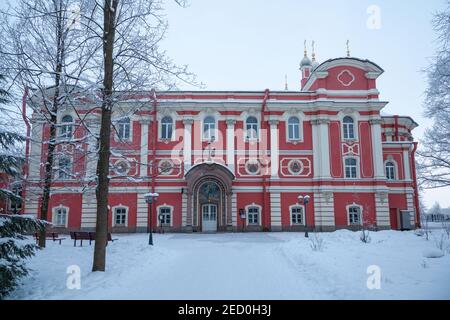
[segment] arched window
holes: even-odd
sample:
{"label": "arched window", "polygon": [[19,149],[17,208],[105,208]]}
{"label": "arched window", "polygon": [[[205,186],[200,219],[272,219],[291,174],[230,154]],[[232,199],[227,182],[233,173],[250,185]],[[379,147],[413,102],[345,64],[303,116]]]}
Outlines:
{"label": "arched window", "polygon": [[203,139],[212,141],[215,140],[215,119],[211,116],[209,116],[205,118],[203,124]]}
{"label": "arched window", "polygon": [[294,140],[292,141],[299,140],[300,140],[300,122],[298,118],[296,117],[290,117],[288,120],[288,140]]}
{"label": "arched window", "polygon": [[14,195],[18,197],[19,198],[12,198],[9,202],[9,206],[10,212],[14,213],[15,214],[21,211],[22,209],[22,195],[23,191],[22,184],[20,183],[13,183],[11,186],[11,191]]}
{"label": "arched window", "polygon": [[358,206],[351,206],[349,207],[348,208],[348,217],[349,225],[361,225],[362,221],[361,220],[361,208]]}
{"label": "arched window", "polygon": [[66,207],[61,206],[53,208],[53,214],[52,218],[53,226],[58,227],[65,227],[67,226],[68,218],[68,208]]}
{"label": "arched window", "polygon": [[73,138],[73,120],[72,116],[68,115],[66,115],[61,118],[61,126],[60,137],[62,138],[69,139]]}
{"label": "arched window", "polygon": [[166,116],[162,119],[161,124],[161,139],[165,139],[169,140],[172,139],[173,127],[173,122],[171,117],[170,116]]}
{"label": "arched window", "polygon": [[345,177],[348,178],[357,178],[357,159],[353,158],[346,158],[345,161]]}
{"label": "arched window", "polygon": [[395,174],[395,164],[391,161],[387,161],[385,165],[386,174],[386,178],[389,180],[394,180],[396,179]]}
{"label": "arched window", "polygon": [[114,216],[114,226],[127,226],[127,220],[128,210],[126,207],[120,206],[119,207],[115,207],[113,212]]}
{"label": "arched window", "polygon": [[258,122],[256,118],[252,116],[251,116],[247,118],[246,123],[246,138],[249,140],[254,140],[258,139]]}
{"label": "arched window", "polygon": [[131,127],[130,118],[126,117],[121,119],[117,122],[117,130],[118,138],[121,140],[129,140],[131,135]]}
{"label": "arched window", "polygon": [[290,206],[291,224],[294,225],[302,225],[304,224],[304,220],[303,213],[304,213],[303,208],[302,206],[292,206],[291,208]]}
{"label": "arched window", "polygon": [[58,178],[61,179],[66,180],[71,178],[72,176],[72,163],[71,158],[67,157],[61,157],[58,162]]}
{"label": "arched window", "polygon": [[345,116],[343,120],[343,127],[344,139],[355,139],[354,122],[353,118],[349,116]]}

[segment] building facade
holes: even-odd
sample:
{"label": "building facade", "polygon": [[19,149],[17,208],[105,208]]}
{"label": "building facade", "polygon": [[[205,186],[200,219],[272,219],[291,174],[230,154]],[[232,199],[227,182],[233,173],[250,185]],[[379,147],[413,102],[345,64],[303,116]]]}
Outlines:
{"label": "building facade", "polygon": [[[255,231],[287,231],[304,230],[305,226],[320,231],[329,231],[341,228],[359,228],[364,224],[380,229],[398,229],[419,226],[418,200],[414,156],[417,145],[410,132],[418,125],[408,116],[383,116],[382,110],[388,102],[380,100],[376,84],[378,78],[384,71],[373,62],[350,57],[331,59],[319,64],[305,56],[301,63],[301,78],[298,91],[231,92],[183,91],[130,93],[127,100],[114,110],[114,132],[111,137],[110,223],[113,232],[146,232],[150,226],[176,232]],[[56,228],[75,230],[94,230],[96,221],[95,175],[97,146],[94,134],[99,128],[99,113],[89,108],[87,102],[60,110],[58,117],[59,154],[55,162],[55,173],[48,216]],[[42,181],[49,127],[36,111],[33,117],[32,142],[28,157],[28,183],[24,210],[25,214],[38,214],[40,205],[39,190]],[[160,195],[151,205],[146,203],[145,195],[154,191]],[[299,195],[311,197],[309,203],[299,201]]]}

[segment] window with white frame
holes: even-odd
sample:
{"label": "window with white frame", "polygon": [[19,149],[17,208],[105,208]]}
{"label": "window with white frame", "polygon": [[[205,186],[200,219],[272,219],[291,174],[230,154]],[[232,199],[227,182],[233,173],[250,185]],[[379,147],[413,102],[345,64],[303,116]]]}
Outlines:
{"label": "window with white frame", "polygon": [[290,208],[291,218],[291,224],[294,225],[302,225],[304,224],[303,213],[303,207],[299,206],[294,206]]}
{"label": "window with white frame", "polygon": [[386,177],[389,180],[394,180],[396,179],[395,172],[395,164],[391,161],[387,161],[385,165]]}
{"label": "window with white frame", "polygon": [[126,117],[121,119],[117,122],[117,134],[119,139],[122,140],[129,140],[131,136],[131,125],[130,118]]}
{"label": "window with white frame", "polygon": [[357,178],[357,159],[355,158],[345,158],[345,178]]}
{"label": "window with white frame", "polygon": [[348,209],[348,220],[350,225],[361,225],[361,210],[359,206],[350,206]]}
{"label": "window with white frame", "polygon": [[127,220],[127,208],[125,207],[118,207],[114,208],[114,225],[117,226],[126,226]]}
{"label": "window with white frame", "polygon": [[352,117],[348,116],[345,116],[343,120],[343,129],[344,139],[355,139],[355,134],[354,121]]}
{"label": "window with white frame", "polygon": [[203,124],[203,138],[204,140],[208,140],[210,141],[215,140],[215,132],[216,126],[214,117],[210,116],[209,116],[205,118]]}
{"label": "window with white frame", "polygon": [[298,118],[296,117],[290,117],[288,120],[288,140],[295,141],[300,140],[300,122]]}
{"label": "window with white frame", "polygon": [[250,207],[249,206],[247,214],[248,224],[252,224],[255,225],[259,224],[259,218],[260,220],[259,214],[260,216],[259,208],[254,206]]}
{"label": "window with white frame", "polygon": [[68,209],[65,207],[59,206],[61,207],[54,208],[53,213],[53,225],[56,227],[65,227],[67,224]]}
{"label": "window with white frame", "polygon": [[247,140],[257,140],[258,138],[258,121],[256,118],[256,117],[251,116],[247,118],[246,123],[246,136]]}
{"label": "window with white frame", "polygon": [[159,209],[159,213],[158,217],[159,223],[163,226],[171,226],[172,214],[171,210],[172,211],[170,207],[160,207]]}
{"label": "window with white frame", "polygon": [[60,137],[64,139],[72,139],[73,137],[73,120],[72,116],[68,115],[66,115],[61,118]]}
{"label": "window with white frame", "polygon": [[173,129],[173,121],[171,117],[169,116],[165,116],[161,121],[161,139],[169,140],[172,139]]}
{"label": "window with white frame", "polygon": [[20,198],[21,199],[18,199],[14,198],[10,200],[9,207],[11,208],[9,208],[12,213],[18,213],[22,208],[22,185],[19,183],[14,183],[11,188],[11,192],[16,196]]}
{"label": "window with white frame", "polygon": [[72,175],[72,162],[71,158],[67,157],[60,157],[58,161],[58,178],[64,180],[71,179]]}

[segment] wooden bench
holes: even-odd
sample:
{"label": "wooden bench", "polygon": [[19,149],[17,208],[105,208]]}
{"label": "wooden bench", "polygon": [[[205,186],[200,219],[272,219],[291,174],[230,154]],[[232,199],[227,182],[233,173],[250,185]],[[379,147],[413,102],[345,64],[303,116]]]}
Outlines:
{"label": "wooden bench", "polygon": [[[59,234],[55,232],[47,232],[46,235],[46,239],[50,239],[54,242],[58,241],[61,246],[62,239],[63,240],[67,239],[59,237]],[[40,234],[39,233],[35,233],[34,235],[37,245],[39,242],[39,238]]]}
{"label": "wooden bench", "polygon": [[[71,239],[74,240],[74,246],[76,246],[76,241],[80,241],[80,246],[82,246],[83,240],[89,240],[89,245],[91,245],[93,240],[94,242],[95,240],[96,233],[94,232],[77,231],[73,231],[71,232],[70,233]],[[107,236],[107,241],[111,241],[112,242],[118,239],[112,239],[111,233],[108,233]]]}

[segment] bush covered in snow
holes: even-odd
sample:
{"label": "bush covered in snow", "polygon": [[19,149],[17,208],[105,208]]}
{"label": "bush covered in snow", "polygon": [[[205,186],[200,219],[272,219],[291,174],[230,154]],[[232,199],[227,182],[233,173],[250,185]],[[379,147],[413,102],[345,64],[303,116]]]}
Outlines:
{"label": "bush covered in snow", "polygon": [[423,251],[423,256],[427,258],[439,258],[443,256],[445,256],[444,255],[443,251],[438,249],[432,248],[428,248]]}
{"label": "bush covered in snow", "polygon": [[316,232],[314,232],[310,238],[310,245],[313,251],[322,251],[324,248],[324,239]]}
{"label": "bush covered in snow", "polygon": [[26,239],[26,235],[31,233],[36,232],[45,227],[45,222],[29,217],[17,215],[0,215],[0,299],[2,299],[16,287],[20,278],[28,274],[28,269],[26,268],[24,260],[34,255],[38,247],[32,243],[29,243]]}

